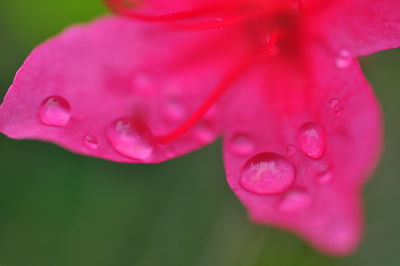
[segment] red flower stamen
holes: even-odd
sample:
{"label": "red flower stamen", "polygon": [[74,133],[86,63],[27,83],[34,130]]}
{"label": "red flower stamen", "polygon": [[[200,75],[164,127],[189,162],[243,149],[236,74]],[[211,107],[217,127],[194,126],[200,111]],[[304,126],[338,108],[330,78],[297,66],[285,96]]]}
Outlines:
{"label": "red flower stamen", "polygon": [[221,97],[228,89],[235,82],[259,59],[252,55],[243,59],[234,67],[228,73],[221,81],[208,97],[205,100],[196,111],[192,113],[190,117],[173,131],[164,135],[155,137],[154,141],[159,144],[164,144],[173,141],[192,128],[209,110]]}
{"label": "red flower stamen", "polygon": [[[151,22],[167,22],[172,25],[181,29],[196,30],[212,29],[236,25],[258,17],[265,12],[260,9],[250,9],[244,13],[242,9],[238,14],[220,16],[220,8],[213,6],[206,6],[195,9],[167,14],[157,15],[148,15],[139,13],[133,10],[132,7],[127,6],[126,1],[120,0],[104,0],[109,7],[109,8],[118,14],[124,16],[139,20]],[[215,18],[197,22],[187,23],[179,23],[178,21],[186,19],[200,19],[205,16],[210,16],[211,13],[217,15]]]}

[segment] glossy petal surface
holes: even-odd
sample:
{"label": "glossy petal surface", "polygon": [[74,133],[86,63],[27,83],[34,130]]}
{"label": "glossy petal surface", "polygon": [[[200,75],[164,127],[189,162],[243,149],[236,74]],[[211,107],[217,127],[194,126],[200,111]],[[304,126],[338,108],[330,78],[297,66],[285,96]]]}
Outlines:
{"label": "glossy petal surface", "polygon": [[[104,18],[85,26],[74,26],[59,36],[43,44],[32,53],[19,71],[0,109],[0,130],[10,137],[38,139],[54,142],[76,152],[118,161],[133,162],[137,161],[150,162],[157,162],[183,154],[214,140],[218,133],[218,126],[215,122],[216,112],[212,111],[189,132],[167,145],[153,144],[153,136],[165,135],[181,124],[200,104],[216,83],[230,61],[224,52],[214,52],[218,44],[218,36],[211,34],[172,32],[164,31],[161,25],[148,25],[121,18]],[[206,52],[210,57],[202,58],[198,52],[202,49],[207,50],[210,44],[214,48]]]}

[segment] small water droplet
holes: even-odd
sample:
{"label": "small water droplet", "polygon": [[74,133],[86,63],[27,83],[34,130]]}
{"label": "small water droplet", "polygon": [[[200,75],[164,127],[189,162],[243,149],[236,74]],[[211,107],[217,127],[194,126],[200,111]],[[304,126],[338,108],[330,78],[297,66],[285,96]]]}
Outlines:
{"label": "small water droplet", "polygon": [[329,103],[330,108],[336,108],[339,104],[340,100],[336,98],[334,98],[330,100]]}
{"label": "small water droplet", "polygon": [[320,159],[323,155],[325,151],[326,143],[326,136],[324,128],[318,124],[311,122],[305,124],[300,128],[299,132],[298,139],[300,146],[304,153],[308,155],[311,159]]}
{"label": "small water droplet", "polygon": [[340,100],[336,98],[332,98],[329,102],[329,105],[330,111],[331,109],[334,114],[339,114],[342,110],[341,102]]}
{"label": "small water droplet", "polygon": [[287,153],[289,157],[293,156],[295,153],[296,155],[297,149],[294,145],[288,145],[287,148]]}
{"label": "small water droplet", "polygon": [[139,132],[138,128],[135,125],[135,120],[128,118],[122,118],[112,124],[112,125],[107,132],[107,135],[112,145],[117,151],[123,155],[134,159],[138,159],[143,160],[148,159],[152,155],[154,147],[150,142],[144,135],[147,132]]}
{"label": "small water droplet", "polygon": [[336,66],[339,68],[343,69],[348,67],[352,64],[353,60],[353,58],[350,53],[349,51],[345,50],[341,50],[339,53],[339,54],[335,60]]}
{"label": "small water droplet", "polygon": [[51,126],[65,126],[69,122],[71,115],[71,109],[68,101],[61,97],[57,96],[53,96],[44,100],[39,110],[38,114],[40,119],[43,124]]}
{"label": "small water droplet", "polygon": [[355,226],[354,223],[345,219],[350,216],[342,215],[339,217],[324,217],[316,221],[315,227],[319,231],[325,232],[325,236],[328,240],[330,244],[331,248],[333,248],[340,252],[348,250],[348,247],[353,246],[359,239],[359,226]]}
{"label": "small water droplet", "polygon": [[353,242],[357,239],[355,232],[357,231],[352,228],[351,224],[345,221],[340,221],[338,220],[330,226],[329,229],[331,231],[331,235],[333,239],[333,240],[338,247],[345,245],[343,244],[348,244]]}
{"label": "small water droplet", "polygon": [[238,133],[234,135],[233,135],[230,140],[230,147],[232,151],[233,152],[239,155],[245,155],[249,154],[253,152],[255,148],[255,144],[254,143],[248,135],[243,133]]}
{"label": "small water droplet", "polygon": [[307,192],[299,190],[295,190],[287,193],[279,204],[279,209],[281,212],[292,213],[302,211],[306,209],[310,206],[311,202],[311,198],[309,194]]}
{"label": "small water droplet", "polygon": [[185,118],[185,111],[182,105],[176,101],[168,101],[164,106],[164,114],[167,119],[171,121],[179,121]]}
{"label": "small water droplet", "polygon": [[205,142],[206,143],[211,142],[215,137],[215,130],[213,125],[212,122],[205,121],[201,121],[203,122],[198,123],[195,128],[196,132],[196,136],[201,142]]}
{"label": "small water droplet", "polygon": [[241,173],[240,184],[242,187],[251,192],[259,194],[273,194],[282,192],[287,190],[293,182],[295,177],[295,171],[293,166],[286,158],[274,153],[260,153],[247,161],[243,168]]}
{"label": "small water droplet", "polygon": [[322,173],[318,176],[318,183],[321,185],[327,185],[331,183],[332,179],[332,175],[331,171],[327,171]]}
{"label": "small water droplet", "polygon": [[143,71],[139,71],[132,77],[131,82],[133,89],[134,93],[141,95],[147,96],[152,95],[155,93],[155,85],[150,75]]}
{"label": "small water droplet", "polygon": [[85,146],[89,149],[93,150],[97,150],[98,148],[98,143],[97,139],[91,136],[85,136],[82,141]]}

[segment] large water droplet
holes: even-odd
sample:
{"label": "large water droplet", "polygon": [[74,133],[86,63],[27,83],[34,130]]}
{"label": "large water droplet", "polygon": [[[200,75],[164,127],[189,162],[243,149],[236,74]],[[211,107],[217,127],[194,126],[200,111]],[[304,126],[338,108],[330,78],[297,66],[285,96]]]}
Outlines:
{"label": "large water droplet", "polygon": [[64,126],[68,123],[71,116],[71,109],[68,101],[61,97],[57,96],[53,96],[44,100],[39,110],[38,114],[40,119],[43,124],[51,126]]}
{"label": "large water droplet", "polygon": [[115,122],[114,122],[107,132],[107,135],[112,145],[117,151],[123,155],[134,159],[138,159],[143,160],[148,159],[152,155],[154,147],[150,142],[144,135],[147,132],[140,132],[135,125],[135,120],[128,118],[123,118]]}
{"label": "large water droplet", "polygon": [[98,148],[98,143],[97,139],[91,136],[85,136],[82,141],[83,143],[88,149],[93,150],[97,150]]}
{"label": "large water droplet", "polygon": [[353,60],[353,58],[350,53],[349,51],[345,50],[341,50],[335,61],[337,67],[343,69],[348,67],[352,64]]}
{"label": "large water droplet", "polygon": [[255,144],[254,143],[248,135],[243,133],[237,133],[231,137],[229,145],[230,145],[230,149],[235,153],[239,155],[245,155],[249,154],[253,152],[255,148]]}
{"label": "large water droplet", "polygon": [[279,210],[283,212],[292,213],[305,210],[306,209],[310,206],[311,202],[311,198],[309,194],[307,192],[299,190],[296,190],[288,192],[279,204]]}
{"label": "large water droplet", "polygon": [[285,158],[275,153],[261,153],[248,160],[242,170],[241,174],[240,183],[242,187],[251,192],[259,194],[270,194],[279,193],[287,190],[295,179],[295,173],[293,165]]}
{"label": "large water droplet", "polygon": [[310,122],[303,125],[300,129],[298,139],[300,146],[304,153],[308,155],[311,159],[320,159],[323,155],[325,151],[326,143],[326,136],[324,128],[318,124]]}

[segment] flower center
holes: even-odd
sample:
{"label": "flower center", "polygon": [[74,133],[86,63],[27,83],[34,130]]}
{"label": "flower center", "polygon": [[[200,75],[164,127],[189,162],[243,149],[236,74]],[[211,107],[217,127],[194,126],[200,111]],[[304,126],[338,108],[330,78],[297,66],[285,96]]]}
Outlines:
{"label": "flower center", "polygon": [[243,27],[244,37],[249,38],[252,44],[247,56],[238,60],[237,64],[231,69],[227,73],[200,106],[191,114],[189,118],[174,130],[167,134],[160,136],[155,136],[153,142],[160,144],[172,142],[193,127],[221,97],[250,67],[261,61],[276,55],[293,51],[296,45],[293,37],[295,36],[298,13],[302,8],[302,0],[279,0],[263,1],[255,0],[239,5],[208,5],[193,9],[173,13],[158,15],[149,15],[140,13],[135,10],[136,5],[133,0],[105,0],[106,4],[117,14],[139,20],[151,22],[166,23],[179,29],[188,30],[205,30],[216,29],[220,30],[232,26],[238,26]]}

